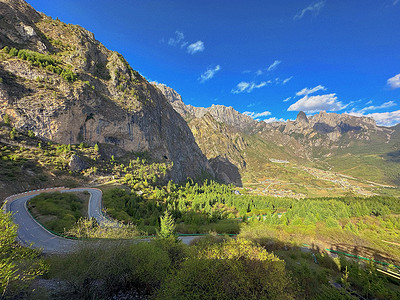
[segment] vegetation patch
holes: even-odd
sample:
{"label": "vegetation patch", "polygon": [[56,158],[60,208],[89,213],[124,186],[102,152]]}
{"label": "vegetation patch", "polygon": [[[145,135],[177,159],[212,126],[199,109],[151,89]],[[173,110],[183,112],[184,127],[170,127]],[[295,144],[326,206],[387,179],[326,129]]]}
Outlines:
{"label": "vegetation patch", "polygon": [[31,199],[28,204],[28,208],[35,218],[48,229],[59,234],[63,234],[68,230],[72,228],[79,219],[87,216],[87,210],[89,195],[87,192],[79,193],[64,193],[57,192],[53,193],[43,193]]}
{"label": "vegetation patch", "polygon": [[22,247],[17,241],[17,226],[13,223],[12,218],[10,213],[5,214],[2,210],[0,213],[0,298],[5,299],[9,296],[15,299],[17,295],[20,295],[22,289],[26,288],[32,280],[38,276],[46,273],[48,267],[39,256],[39,252],[30,248]]}
{"label": "vegetation patch", "polygon": [[3,48],[3,51],[7,53],[12,57],[17,57],[23,60],[29,61],[32,65],[43,68],[51,72],[55,73],[59,75],[69,82],[73,82],[77,80],[78,76],[72,71],[68,68],[61,66],[61,62],[55,59],[50,55],[42,54],[34,51],[23,49],[19,50],[15,48],[10,48],[7,46]]}

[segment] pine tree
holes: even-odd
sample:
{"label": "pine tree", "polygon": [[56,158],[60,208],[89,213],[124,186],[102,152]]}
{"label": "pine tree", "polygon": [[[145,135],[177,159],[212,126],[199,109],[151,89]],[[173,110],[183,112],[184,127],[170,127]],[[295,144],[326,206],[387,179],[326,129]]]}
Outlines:
{"label": "pine tree", "polygon": [[172,215],[170,214],[168,210],[166,210],[164,214],[164,216],[160,217],[160,230],[158,233],[159,238],[166,239],[176,239],[175,231],[176,225]]}

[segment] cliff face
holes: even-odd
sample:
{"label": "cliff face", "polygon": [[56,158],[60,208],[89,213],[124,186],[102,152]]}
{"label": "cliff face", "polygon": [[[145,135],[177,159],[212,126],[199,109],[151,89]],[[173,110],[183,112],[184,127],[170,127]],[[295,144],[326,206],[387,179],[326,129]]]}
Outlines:
{"label": "cliff face", "polygon": [[[197,145],[193,136],[185,121],[172,107],[161,92],[145,80],[138,72],[134,71],[120,54],[110,51],[94,38],[93,34],[79,26],[65,24],[37,12],[25,2],[21,0],[0,0],[0,15],[4,16],[0,21],[0,48],[7,46],[7,50],[0,50],[0,118],[8,113],[15,128],[22,130],[31,130],[38,136],[60,143],[104,143],[113,144],[125,150],[139,152],[148,151],[156,160],[173,161],[172,179],[183,180],[188,176],[197,177],[203,169],[212,174],[208,161]],[[13,47],[21,50],[17,53],[8,50]]]}
{"label": "cliff face", "polygon": [[201,107],[196,107],[191,105],[187,105],[183,102],[181,97],[176,91],[169,87],[163,84],[155,83],[151,83],[156,87],[163,93],[176,111],[182,116],[187,119],[194,118],[201,118],[207,114],[207,113],[211,115],[216,121],[220,122],[244,132],[251,132],[258,127],[258,122],[246,115],[240,113],[231,107],[229,107],[222,105],[213,105],[207,108]]}
{"label": "cliff face", "polygon": [[242,185],[240,173],[246,167],[246,163],[242,153],[247,146],[242,133],[236,127],[249,129],[249,124],[258,123],[247,116],[241,114],[232,108],[219,105],[214,105],[209,108],[196,107],[184,104],[181,97],[176,91],[169,87],[162,84],[151,83],[164,94],[173,107],[187,122],[199,146],[208,159],[217,178],[223,182],[228,183],[233,183],[238,186]]}

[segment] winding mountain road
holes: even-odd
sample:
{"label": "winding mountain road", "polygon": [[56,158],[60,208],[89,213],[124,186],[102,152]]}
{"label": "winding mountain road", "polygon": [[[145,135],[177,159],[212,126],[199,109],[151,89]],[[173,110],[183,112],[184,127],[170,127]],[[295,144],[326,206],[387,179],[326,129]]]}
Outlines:
{"label": "winding mountain road", "polygon": [[[93,188],[80,188],[74,189],[56,188],[54,189],[38,190],[11,196],[6,199],[4,210],[13,213],[13,220],[18,226],[18,239],[20,243],[27,246],[32,245],[32,247],[42,249],[43,253],[49,254],[54,253],[67,253],[72,251],[78,246],[85,242],[81,240],[69,239],[58,236],[48,231],[32,217],[27,208],[27,204],[28,200],[41,193],[46,192],[60,191],[61,192],[82,192],[87,191],[90,195],[88,207],[88,216],[96,219],[100,225],[109,222],[102,213],[102,194],[101,190]],[[195,236],[178,237],[183,243],[188,244],[197,237]]]}

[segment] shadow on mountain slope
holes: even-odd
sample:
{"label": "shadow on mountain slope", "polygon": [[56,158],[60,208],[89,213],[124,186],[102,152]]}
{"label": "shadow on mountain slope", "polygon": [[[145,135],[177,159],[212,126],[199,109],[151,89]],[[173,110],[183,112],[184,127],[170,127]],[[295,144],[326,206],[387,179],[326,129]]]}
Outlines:
{"label": "shadow on mountain slope", "polygon": [[211,166],[217,178],[225,183],[231,183],[237,186],[242,187],[242,182],[241,175],[240,175],[238,167],[233,164],[226,158],[221,156],[216,156],[218,157],[212,158],[209,161]]}

